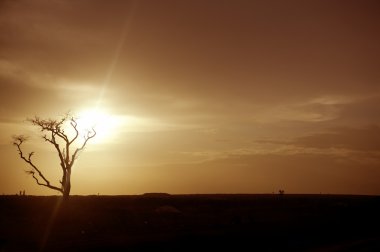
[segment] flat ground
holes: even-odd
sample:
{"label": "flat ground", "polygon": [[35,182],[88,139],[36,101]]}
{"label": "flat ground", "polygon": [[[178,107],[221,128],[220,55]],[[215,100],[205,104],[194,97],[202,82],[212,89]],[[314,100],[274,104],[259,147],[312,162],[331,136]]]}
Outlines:
{"label": "flat ground", "polygon": [[380,251],[380,197],[368,196],[302,195],[179,195],[150,194],[138,196],[73,196],[67,204],[60,204],[60,197],[14,196],[0,196],[0,251],[139,251],[143,250],[158,251],[204,251],[208,250],[249,251]]}

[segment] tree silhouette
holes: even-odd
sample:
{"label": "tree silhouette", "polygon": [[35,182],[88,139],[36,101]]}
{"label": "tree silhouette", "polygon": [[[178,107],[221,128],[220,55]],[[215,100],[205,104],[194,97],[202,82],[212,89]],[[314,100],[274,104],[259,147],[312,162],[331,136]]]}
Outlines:
{"label": "tree silhouette", "polygon": [[[46,142],[53,145],[59,157],[61,169],[62,169],[62,177],[60,181],[61,186],[56,186],[51,183],[42,172],[41,169],[36,166],[32,159],[34,152],[31,152],[25,155],[22,149],[22,145],[28,138],[22,135],[13,136],[13,143],[17,148],[20,158],[26,162],[30,166],[30,170],[27,170],[26,173],[31,175],[39,186],[43,186],[58,191],[63,194],[63,199],[65,200],[69,198],[71,187],[71,174],[72,168],[79,154],[85,147],[89,140],[96,136],[96,132],[94,128],[87,130],[86,131],[83,136],[83,142],[78,144],[80,132],[79,133],[77,120],[69,114],[65,114],[60,120],[46,119],[42,119],[36,116],[31,119],[27,119],[31,124],[38,127],[43,134],[42,137]],[[65,129],[70,129],[74,132],[71,137],[65,131]]]}

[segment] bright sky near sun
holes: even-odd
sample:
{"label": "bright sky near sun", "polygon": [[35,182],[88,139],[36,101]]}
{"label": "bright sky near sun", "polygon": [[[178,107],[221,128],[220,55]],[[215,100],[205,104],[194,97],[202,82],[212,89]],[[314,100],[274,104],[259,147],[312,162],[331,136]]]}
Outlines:
{"label": "bright sky near sun", "polygon": [[42,141],[38,132],[24,120],[29,117],[58,118],[69,111],[77,116],[81,133],[94,126],[98,135],[89,142],[73,170],[72,194],[138,194],[146,192],[189,193],[271,193],[283,189],[288,193],[317,193],[380,194],[380,34],[380,1],[305,1],[301,0],[279,1],[189,1],[60,0],[56,1],[2,0],[0,7],[0,193],[13,194],[24,189],[31,194],[48,194],[55,193],[35,185],[34,180],[23,171],[28,167],[19,158],[11,140],[11,135],[20,134],[31,136],[26,149],[35,152],[34,158],[52,181],[58,184],[60,170],[58,158],[53,149]]}

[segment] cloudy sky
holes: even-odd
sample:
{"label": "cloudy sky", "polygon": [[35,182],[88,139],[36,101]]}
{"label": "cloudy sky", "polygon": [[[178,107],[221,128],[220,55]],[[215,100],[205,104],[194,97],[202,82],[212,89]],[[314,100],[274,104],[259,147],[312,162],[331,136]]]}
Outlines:
{"label": "cloudy sky", "polygon": [[58,184],[60,168],[57,156],[39,137],[39,131],[29,126],[25,119],[34,115],[55,118],[69,111],[80,115],[92,110],[101,114],[97,139],[89,143],[73,170],[72,194],[138,194],[146,192],[189,193],[271,193],[283,189],[288,193],[380,194],[380,5],[378,1],[306,1],[300,0],[278,1],[238,1],[208,0],[183,1],[53,0],[0,0],[0,193],[11,194],[24,189],[31,194],[45,194],[56,193],[35,185],[34,180],[23,171],[29,167],[19,159],[11,139],[12,135],[22,133],[31,136],[26,149],[35,152],[35,160],[53,183]]}

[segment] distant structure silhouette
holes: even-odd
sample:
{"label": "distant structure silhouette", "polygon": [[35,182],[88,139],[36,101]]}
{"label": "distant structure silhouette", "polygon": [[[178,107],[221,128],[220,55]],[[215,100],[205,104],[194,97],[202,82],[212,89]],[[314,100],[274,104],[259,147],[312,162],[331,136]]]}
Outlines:
{"label": "distant structure silhouette", "polygon": [[[71,187],[71,174],[72,168],[79,154],[85,147],[89,140],[96,136],[96,132],[94,128],[88,130],[84,133],[83,140],[84,141],[76,145],[80,147],[74,148],[73,144],[78,142],[77,141],[80,134],[78,128],[77,120],[71,115],[68,113],[58,120],[48,119],[42,119],[36,116],[31,119],[27,119],[32,125],[38,127],[43,134],[42,137],[45,141],[53,146],[59,156],[62,173],[62,177],[60,181],[60,186],[53,185],[45,176],[32,159],[34,152],[31,152],[25,155],[22,149],[22,145],[28,138],[22,135],[13,136],[13,143],[16,147],[20,157],[23,160],[30,166],[30,170],[27,170],[26,173],[31,175],[37,184],[62,193],[64,201],[69,198]],[[71,139],[65,131],[66,126],[72,128],[74,135]]]}

